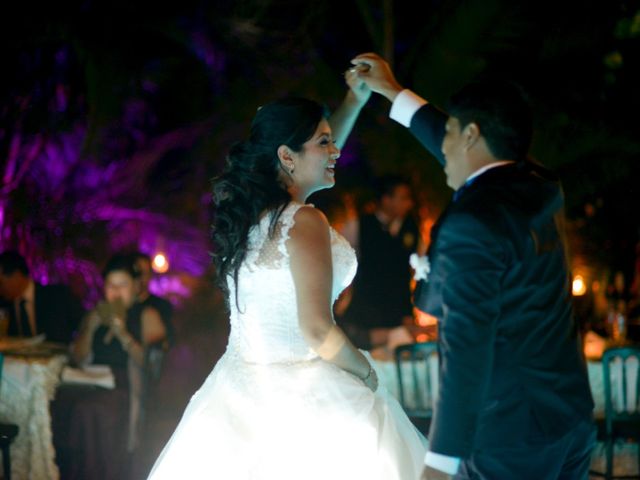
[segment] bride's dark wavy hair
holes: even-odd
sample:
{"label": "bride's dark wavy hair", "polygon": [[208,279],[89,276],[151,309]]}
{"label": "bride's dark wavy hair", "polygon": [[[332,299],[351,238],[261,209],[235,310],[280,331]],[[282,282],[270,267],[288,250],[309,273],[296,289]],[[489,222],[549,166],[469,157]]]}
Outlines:
{"label": "bride's dark wavy hair", "polygon": [[261,213],[268,211],[273,212],[270,223],[270,235],[273,235],[276,223],[282,212],[292,199],[281,178],[282,167],[277,152],[280,145],[285,145],[295,152],[301,152],[304,143],[312,137],[322,119],[328,117],[328,110],[317,102],[302,98],[286,98],[267,104],[259,109],[252,122],[249,138],[233,145],[228,153],[226,165],[221,175],[212,180],[214,215],[212,227],[212,237],[214,248],[212,255],[217,274],[217,283],[228,298],[229,291],[227,278],[230,274],[235,281],[237,302],[238,271],[247,253],[248,234],[251,227],[258,223]]}

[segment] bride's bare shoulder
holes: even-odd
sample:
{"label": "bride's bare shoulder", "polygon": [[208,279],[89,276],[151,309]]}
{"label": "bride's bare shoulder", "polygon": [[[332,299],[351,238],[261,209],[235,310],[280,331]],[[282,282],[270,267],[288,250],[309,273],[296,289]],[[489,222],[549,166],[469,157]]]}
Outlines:
{"label": "bride's bare shoulder", "polygon": [[294,216],[295,224],[315,226],[319,227],[323,226],[328,227],[329,223],[324,213],[317,209],[311,205],[303,205],[296,211]]}
{"label": "bride's bare shoulder", "polygon": [[329,237],[329,223],[324,213],[312,206],[305,205],[299,208],[294,215],[294,222],[290,234],[290,239],[295,243],[299,242],[308,246]]}

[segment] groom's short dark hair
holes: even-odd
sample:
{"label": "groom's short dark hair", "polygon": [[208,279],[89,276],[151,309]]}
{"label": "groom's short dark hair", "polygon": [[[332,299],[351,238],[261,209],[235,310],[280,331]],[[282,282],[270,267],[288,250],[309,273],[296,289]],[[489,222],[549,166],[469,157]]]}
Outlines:
{"label": "groom's short dark hair", "polygon": [[485,138],[488,146],[492,154],[499,159],[520,161],[525,159],[531,142],[532,134],[532,116],[530,107],[521,88],[513,83],[502,80],[485,78],[467,85],[451,97],[448,110],[450,115],[454,117],[459,121],[461,129],[473,122],[479,126],[481,135]]}

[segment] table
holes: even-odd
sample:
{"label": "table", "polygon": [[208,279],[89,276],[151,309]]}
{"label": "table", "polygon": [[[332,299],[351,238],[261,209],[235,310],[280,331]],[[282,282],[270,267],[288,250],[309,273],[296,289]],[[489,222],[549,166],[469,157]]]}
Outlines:
{"label": "table", "polygon": [[61,371],[67,361],[66,355],[54,355],[46,357],[5,356],[0,389],[0,421],[17,424],[21,430],[11,446],[12,477],[19,480],[58,480],[59,472],[55,462],[55,452],[53,447],[49,403],[54,395]]}

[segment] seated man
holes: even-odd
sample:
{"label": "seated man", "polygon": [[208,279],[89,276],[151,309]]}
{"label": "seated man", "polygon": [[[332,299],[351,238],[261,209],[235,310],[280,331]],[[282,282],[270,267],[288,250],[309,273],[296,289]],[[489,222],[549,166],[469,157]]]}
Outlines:
{"label": "seated man", "polygon": [[9,335],[16,336],[34,336],[44,333],[48,341],[64,343],[69,343],[84,313],[80,302],[65,285],[42,285],[36,282],[30,277],[29,269],[25,260],[17,251],[6,251],[0,254],[0,308],[6,309],[9,314]]}

